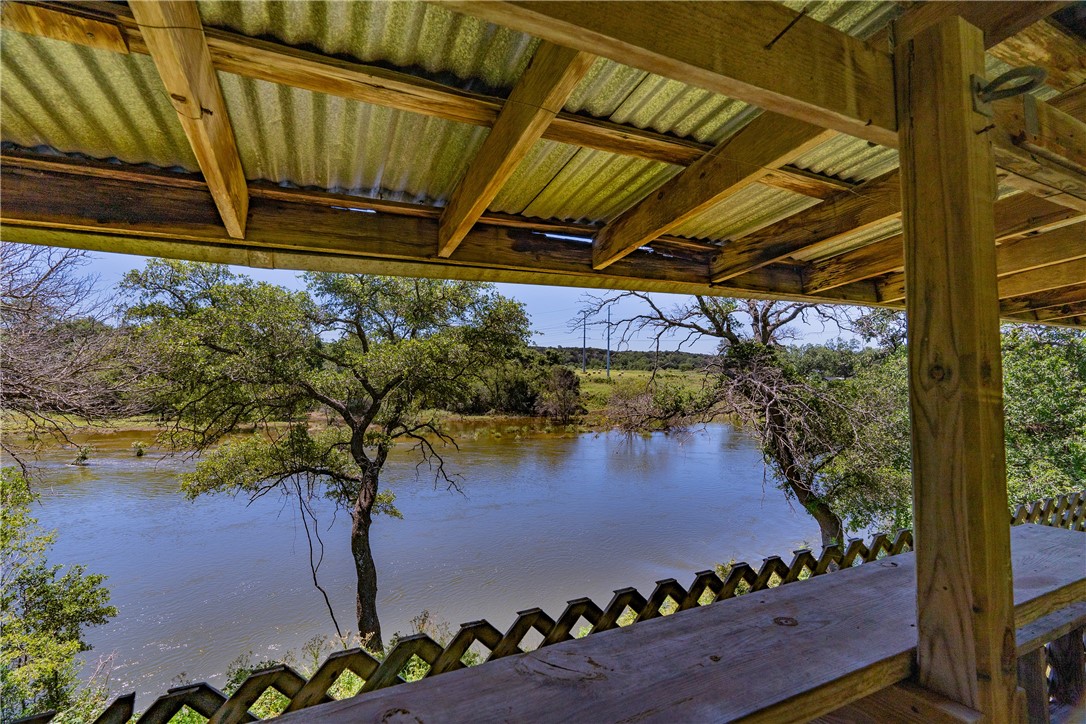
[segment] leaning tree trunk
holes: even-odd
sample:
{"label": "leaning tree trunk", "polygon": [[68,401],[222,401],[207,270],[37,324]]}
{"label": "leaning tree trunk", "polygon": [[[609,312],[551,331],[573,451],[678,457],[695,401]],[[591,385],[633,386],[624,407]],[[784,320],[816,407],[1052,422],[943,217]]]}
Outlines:
{"label": "leaning tree trunk", "polygon": [[777,400],[773,400],[766,407],[766,432],[767,450],[776,462],[787,485],[799,502],[817,522],[820,528],[822,548],[844,543],[844,530],[842,521],[826,501],[819,497],[803,477],[792,452],[784,415]]}
{"label": "leaning tree trunk", "polygon": [[376,603],[377,589],[377,575],[370,542],[370,528],[372,524],[372,507],[376,498],[377,486],[377,478],[374,474],[364,476],[359,494],[351,513],[351,548],[356,570],[357,581],[356,596],[356,613],[359,633],[362,638],[364,647],[372,651],[379,652],[383,650],[383,641]]}

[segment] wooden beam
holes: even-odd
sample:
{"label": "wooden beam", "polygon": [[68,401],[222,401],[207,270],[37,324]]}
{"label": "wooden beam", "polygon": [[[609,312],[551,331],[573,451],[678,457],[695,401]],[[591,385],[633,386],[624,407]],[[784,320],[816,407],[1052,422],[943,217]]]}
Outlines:
{"label": "wooden beam", "polygon": [[1029,2],[1018,0],[1004,0],[979,3],[972,0],[961,0],[952,2],[926,2],[913,4],[895,24],[895,40],[902,45],[921,31],[952,17],[962,17],[966,22],[984,31],[984,48],[992,48],[1015,36],[1027,28],[1065,7],[1069,3],[1059,0],[1040,0]]}
{"label": "wooden beam", "polygon": [[1055,289],[1025,296],[1005,298],[1001,300],[1001,311],[1005,314],[1016,314],[1074,303],[1079,301],[1086,300],[1086,281],[1082,284]]}
{"label": "wooden beam", "polygon": [[517,83],[474,160],[454,190],[442,215],[439,228],[438,256],[449,257],[490,204],[543,133],[595,61],[594,55],[543,42],[538,46],[527,69]]}
{"label": "wooden beam", "polygon": [[1086,316],[1086,300],[1084,300],[1038,310],[1033,310],[1024,314],[1026,317],[1038,322],[1056,321],[1071,318]]}
{"label": "wooden beam", "polygon": [[1035,294],[1064,287],[1077,286],[1086,281],[1086,259],[1077,259],[1046,267],[1007,275],[999,281],[999,292],[1001,297],[1015,297]]}
{"label": "wooden beam", "polygon": [[[591,243],[545,236],[546,223],[534,229],[509,226],[478,225],[468,234],[453,259],[435,259],[438,221],[432,217],[386,213],[362,214],[352,211],[341,195],[329,194],[323,203],[315,192],[281,188],[277,194],[253,193],[246,237],[242,246],[255,254],[287,252],[354,258],[366,273],[378,273],[432,276],[455,274],[460,278],[614,289],[622,288],[717,296],[794,297],[802,290],[797,270],[789,267],[770,267],[718,287],[707,283],[707,256],[680,256],[641,250],[603,273],[591,269]],[[168,185],[168,174],[151,174],[149,182],[141,182],[137,171],[129,170],[115,178],[101,176],[89,184],[85,175],[5,164],[0,167],[0,192],[5,200],[0,212],[8,241],[25,240],[24,227],[82,233],[58,243],[89,244],[88,235],[111,235],[118,245],[112,250],[137,254],[144,240],[191,242],[207,247],[237,244],[224,236],[208,191],[190,184]],[[876,302],[874,283],[841,288],[817,301]],[[160,247],[148,248],[144,253],[155,254]]]}
{"label": "wooden beam", "polygon": [[901,212],[899,178],[895,170],[757,232],[735,241],[726,243],[711,265],[710,275],[714,282],[720,282],[787,257],[801,250],[811,251],[830,245],[840,238],[899,217]]}
{"label": "wooden beam", "polygon": [[470,0],[457,0],[445,4],[478,17],[567,46],[599,54],[619,62],[732,97],[780,114],[884,144],[896,143],[892,64],[888,54],[831,27],[775,3],[474,2]]}
{"label": "wooden beam", "polygon": [[13,2],[4,2],[0,11],[0,24],[6,29],[128,55],[129,50],[123,29],[116,23],[75,15],[59,9]]}
{"label": "wooden beam", "polygon": [[995,121],[990,133],[996,160],[1001,169],[1052,190],[1054,194],[1067,195],[1086,204],[1086,123],[1063,112],[1053,105],[1039,100],[1028,94],[995,103]]}
{"label": "wooden beam", "polygon": [[[1081,222],[1085,217],[1036,197],[1021,194],[996,202],[996,240],[1002,244],[996,255],[1001,274],[1010,273],[1004,270],[1019,271],[1086,255],[1086,226]],[[903,245],[901,234],[897,234],[888,238],[830,258],[810,263],[804,269],[805,289],[812,293],[828,290],[840,285],[877,276],[904,268]],[[1035,254],[1044,253],[1050,260],[1045,263],[1030,264],[1011,250],[1029,251]],[[1055,211],[1052,215],[1029,216],[1019,222],[1020,212],[1044,204]],[[1021,224],[1033,224],[1025,229]]]}
{"label": "wooden beam", "polygon": [[134,15],[141,27],[146,44],[207,182],[228,233],[234,238],[244,238],[249,201],[245,178],[229,118],[209,52],[197,6],[192,0],[142,0],[130,4]]}
{"label": "wooden beam", "polygon": [[805,149],[811,149],[835,135],[831,131],[768,112],[756,119],[735,135],[721,143],[711,152],[604,226],[593,241],[594,268],[601,269],[743,189],[766,178],[770,170],[784,165]]}
{"label": "wooden beam", "polygon": [[[1046,70],[1045,84],[1061,92],[1069,91],[1086,83],[1086,41],[1069,33],[1057,24],[1047,20],[1040,20],[1007,38],[989,49],[989,53],[1012,67],[1039,66]],[[1028,3],[1016,3],[1023,8]]]}
{"label": "wooden beam", "polygon": [[983,33],[956,17],[923,30],[898,49],[896,70],[901,129],[901,179],[906,268],[913,491],[917,568],[918,684],[978,711],[994,722],[1010,721],[1016,713],[1014,618],[1003,431],[1001,362],[994,223],[995,169],[990,142],[984,133],[989,119],[973,110],[970,78],[984,73]]}

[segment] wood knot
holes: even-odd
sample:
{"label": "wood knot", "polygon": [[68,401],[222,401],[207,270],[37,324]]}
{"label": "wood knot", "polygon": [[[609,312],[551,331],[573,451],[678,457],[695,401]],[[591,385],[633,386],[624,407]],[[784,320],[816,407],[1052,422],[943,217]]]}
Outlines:
{"label": "wood knot", "polygon": [[776,625],[789,627],[793,627],[798,626],[799,621],[794,618],[781,616],[783,617],[775,617],[773,621]]}
{"label": "wood knot", "polygon": [[929,376],[936,381],[943,381],[948,375],[948,371],[941,364],[933,364],[929,369]]}

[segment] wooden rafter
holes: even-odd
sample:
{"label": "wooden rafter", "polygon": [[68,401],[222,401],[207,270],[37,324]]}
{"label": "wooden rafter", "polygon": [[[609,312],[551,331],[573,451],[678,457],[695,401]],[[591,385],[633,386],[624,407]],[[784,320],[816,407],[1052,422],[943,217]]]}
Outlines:
{"label": "wooden rafter", "polygon": [[[1002,269],[1022,270],[1028,266],[1012,258],[1012,250],[1028,246],[1038,250],[1047,245],[1062,261],[1086,254],[1086,229],[1080,221],[1086,217],[1063,207],[1059,207],[1039,198],[1021,194],[996,202],[997,242],[1004,243],[996,255]],[[901,234],[896,234],[888,238],[836,256],[808,264],[804,270],[805,289],[813,294],[836,286],[904,269],[904,260]],[[1043,241],[1039,244],[1037,234],[1042,234]],[[1052,210],[1045,214],[1044,205]]]}
{"label": "wooden rafter", "polygon": [[894,170],[811,208],[801,212],[745,237],[725,244],[722,250],[712,262],[710,274],[714,282],[720,282],[795,254],[801,250],[812,251],[828,246],[839,238],[900,217],[900,190],[898,172]]}
{"label": "wooden rafter", "polygon": [[130,4],[142,31],[145,42],[196,157],[228,233],[234,238],[244,238],[249,201],[246,183],[233,131],[208,49],[198,9],[193,0],[142,0]]}
{"label": "wooden rafter", "polygon": [[[569,47],[579,48],[646,71],[678,79],[778,113],[880,143],[896,144],[892,65],[889,54],[822,23],[775,3],[478,2],[458,0],[446,4],[473,15]],[[727,47],[721,45],[723,29],[743,29],[727,35]]]}
{"label": "wooden rafter", "polygon": [[[503,99],[463,91],[399,71],[357,63],[219,29],[204,28],[212,60],[217,70],[274,83],[472,125],[492,126],[503,106]],[[30,8],[34,22],[19,20],[27,13],[4,13],[4,27],[17,31],[121,52],[148,53],[140,28],[124,6],[86,3],[45,8],[35,4],[5,0],[4,7]],[[544,139],[628,156],[689,167],[714,147],[685,138],[563,111],[558,114],[542,133]],[[841,181],[786,168],[763,179],[763,183],[821,199],[841,190]],[[84,33],[69,30],[85,23],[118,35],[115,41],[100,44]]]}
{"label": "wooden rafter", "polygon": [[1079,285],[1060,288],[1036,294],[1019,297],[1012,297],[1001,300],[1001,309],[1004,314],[1015,314],[1075,303],[1086,299],[1086,281]]}
{"label": "wooden rafter", "polygon": [[598,270],[603,268],[732,195],[766,178],[770,171],[786,164],[800,151],[813,148],[836,134],[831,131],[771,113],[758,118],[737,134],[723,142],[676,177],[604,226],[594,240],[594,265]]}
{"label": "wooden rafter", "polygon": [[518,81],[474,160],[454,190],[442,215],[439,228],[438,253],[440,257],[449,257],[499,192],[563,106],[596,59],[593,55],[544,42],[537,48],[527,69]]}

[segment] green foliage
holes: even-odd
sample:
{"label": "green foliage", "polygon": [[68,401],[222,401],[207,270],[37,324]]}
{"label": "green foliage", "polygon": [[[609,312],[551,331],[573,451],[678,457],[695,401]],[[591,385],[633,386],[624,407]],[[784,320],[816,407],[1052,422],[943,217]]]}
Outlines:
{"label": "green foliage", "polygon": [[47,563],[47,553],[55,539],[55,534],[41,529],[29,511],[35,499],[24,476],[13,468],[3,468],[0,472],[0,610],[0,719],[7,720],[52,709],[64,712],[66,717],[78,719],[89,706],[97,703],[102,692],[90,687],[80,689],[76,678],[80,664],[78,654],[91,649],[82,636],[85,627],[104,624],[118,612],[109,604],[109,591],[102,586],[104,576],[86,573],[84,566],[71,566],[67,569]]}
{"label": "green foliage", "polygon": [[1002,344],[1004,372],[1008,493],[1012,505],[1081,490],[1086,479],[1086,333],[1075,330],[1030,326],[1013,326],[1004,331]]}
{"label": "green foliage", "polygon": [[574,371],[567,367],[555,365],[551,367],[543,380],[543,390],[536,407],[537,411],[544,416],[553,417],[558,424],[569,424],[575,416],[584,412],[584,408],[581,403],[580,379]]}

